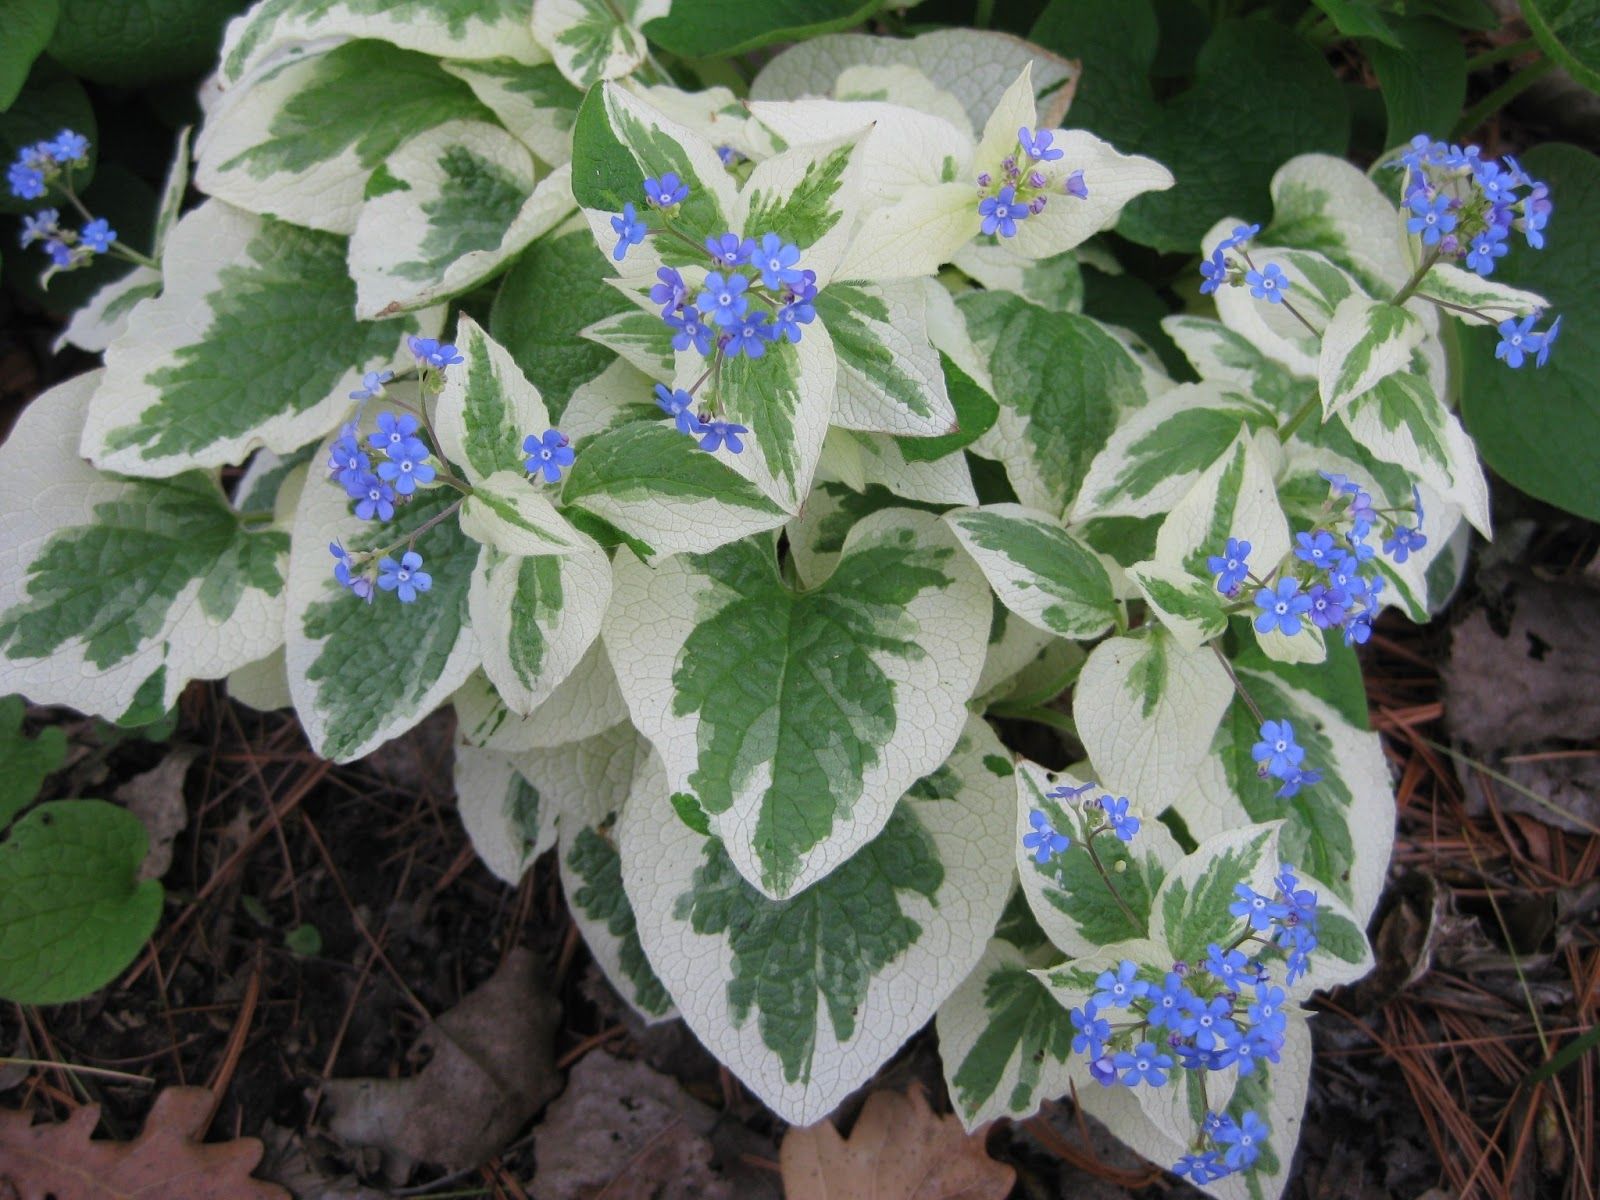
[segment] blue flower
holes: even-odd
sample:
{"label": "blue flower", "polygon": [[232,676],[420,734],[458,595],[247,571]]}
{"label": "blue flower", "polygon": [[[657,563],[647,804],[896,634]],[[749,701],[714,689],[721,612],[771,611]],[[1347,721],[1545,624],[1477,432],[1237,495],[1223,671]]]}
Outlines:
{"label": "blue flower", "polygon": [[1266,981],[1256,983],[1255,1000],[1247,1006],[1246,1015],[1253,1028],[1269,1033],[1283,1032],[1287,1019],[1283,1009],[1285,994],[1283,990]]}
{"label": "blue flower", "polygon": [[1202,295],[1209,295],[1217,291],[1221,285],[1227,281],[1229,274],[1229,268],[1223,253],[1220,248],[1215,250],[1209,259],[1202,260],[1199,269],[1202,279],[1199,290]]}
{"label": "blue flower", "polygon": [[665,172],[659,179],[647,178],[644,182],[644,190],[648,201],[655,206],[663,208],[671,207],[681,203],[688,197],[689,189],[674,172]]}
{"label": "blue flower", "polygon": [[819,293],[816,284],[817,277],[814,271],[807,269],[800,272],[800,279],[786,287],[783,292],[783,299],[786,304],[791,303],[811,304]]}
{"label": "blue flower", "polygon": [[744,448],[740,436],[748,432],[747,427],[722,420],[714,420],[704,423],[699,448],[708,452],[714,452],[725,445],[728,451],[735,454],[741,453]]}
{"label": "blue flower", "polygon": [[1173,1064],[1172,1058],[1160,1052],[1157,1046],[1149,1042],[1142,1042],[1132,1051],[1123,1051],[1116,1054],[1113,1059],[1114,1066],[1121,1074],[1121,1081],[1124,1085],[1133,1086],[1142,1083],[1158,1088],[1166,1084],[1168,1072]]}
{"label": "blue flower", "polygon": [[[1186,1036],[1193,1037],[1196,1048],[1203,1051],[1210,1051],[1225,1047],[1239,1034],[1231,1019],[1232,1001],[1224,996],[1218,996],[1210,1000],[1195,997],[1179,1018],[1178,1028]],[[1238,990],[1230,986],[1229,991]]]}
{"label": "blue flower", "polygon": [[730,358],[741,355],[758,360],[765,354],[768,341],[776,339],[777,331],[768,314],[761,312],[747,314],[733,329],[727,348],[727,353]]}
{"label": "blue flower", "polygon": [[1103,1053],[1089,1064],[1089,1070],[1092,1077],[1105,1088],[1114,1085],[1117,1080],[1116,1069],[1113,1057],[1108,1053]]}
{"label": "blue flower", "polygon": [[642,242],[647,232],[647,225],[637,215],[632,202],[624,203],[622,214],[611,218],[611,226],[618,236],[618,241],[612,252],[613,259],[620,262],[625,258],[628,248]]}
{"label": "blue flower", "polygon": [[1260,740],[1252,746],[1252,757],[1260,766],[1260,770],[1265,774],[1283,778],[1296,769],[1305,758],[1305,749],[1296,743],[1292,722],[1268,720],[1261,725],[1259,734]]}
{"label": "blue flower", "polygon": [[1060,800],[1075,801],[1097,785],[1092,781],[1074,788],[1066,785],[1060,785],[1047,793],[1047,798]]}
{"label": "blue flower", "polygon": [[667,318],[689,299],[689,289],[678,270],[668,267],[662,267],[657,270],[658,283],[652,285],[649,294],[651,301],[661,305],[663,318]]}
{"label": "blue flower", "polygon": [[815,306],[807,302],[797,301],[781,307],[776,314],[774,341],[779,335],[796,344],[800,342],[803,332],[800,326],[811,323],[816,317]]}
{"label": "blue flower", "polygon": [[669,389],[663,384],[657,383],[654,388],[658,404],[667,415],[674,417],[678,431],[685,434],[697,436],[702,432],[702,426],[693,408],[693,398],[688,392],[681,389]]}
{"label": "blue flower", "polygon": [[672,343],[674,348],[681,351],[686,350],[693,346],[699,354],[708,355],[711,351],[713,332],[697,313],[684,309],[680,315],[668,316],[664,318],[667,325],[675,331]]}
{"label": "blue flower", "polygon": [[1137,978],[1137,966],[1131,960],[1123,960],[1115,971],[1106,970],[1096,979],[1095,986],[1098,990],[1093,997],[1094,1003],[1103,1008],[1126,1008],[1135,999],[1145,996],[1149,989],[1149,984]]}
{"label": "blue flower", "polygon": [[1070,836],[1057,832],[1048,815],[1040,809],[1030,811],[1029,820],[1033,831],[1024,835],[1022,841],[1023,848],[1033,850],[1036,863],[1044,866],[1055,856],[1064,853],[1071,845]]}
{"label": "blue flower", "polygon": [[1175,972],[1169,972],[1160,987],[1151,987],[1147,993],[1149,1002],[1148,1023],[1152,1028],[1175,1027],[1194,996],[1185,985],[1182,976]]}
{"label": "blue flower", "polygon": [[1233,887],[1237,899],[1228,906],[1231,915],[1245,918],[1251,929],[1259,931],[1269,928],[1273,922],[1287,916],[1289,910],[1283,903],[1258,892],[1241,882]]}
{"label": "blue flower", "polygon": [[1451,198],[1442,194],[1430,197],[1424,189],[1416,189],[1408,196],[1408,206],[1413,214],[1407,221],[1408,233],[1420,235],[1423,243],[1428,246],[1437,245],[1443,236],[1456,228],[1457,218],[1453,211]]}
{"label": "blue flower", "polygon": [[1291,281],[1284,273],[1278,263],[1267,263],[1263,269],[1247,271],[1245,282],[1250,286],[1252,296],[1257,299],[1264,299],[1273,304],[1282,303],[1286,292],[1291,289]]}
{"label": "blue flower", "polygon": [[1292,637],[1301,631],[1301,616],[1311,608],[1311,599],[1299,593],[1300,582],[1293,578],[1283,578],[1274,587],[1262,587],[1255,595],[1255,605],[1263,610],[1255,619],[1255,628],[1259,634],[1276,630]]}
{"label": "blue flower", "polygon": [[364,374],[361,388],[350,393],[349,398],[364,402],[381,396],[385,393],[385,385],[393,379],[393,371],[369,371]]}
{"label": "blue flower", "polygon": [[1279,1063],[1284,1043],[1284,1035],[1280,1032],[1251,1029],[1240,1038],[1236,1046],[1240,1076],[1247,1077],[1253,1074],[1259,1060]]}
{"label": "blue flower", "polygon": [[66,269],[74,266],[74,255],[71,247],[65,242],[58,238],[47,241],[44,248],[56,267]]}
{"label": "blue flower", "polygon": [[702,316],[725,327],[731,327],[741,320],[748,309],[749,299],[745,294],[749,280],[740,273],[730,273],[725,278],[722,273],[713,271],[707,274],[703,289],[696,301],[697,307]]}
{"label": "blue flower", "polygon": [[1321,530],[1311,533],[1303,532],[1296,534],[1296,544],[1295,557],[1320,568],[1326,566],[1333,560],[1335,553],[1335,542],[1331,534]]}
{"label": "blue flower", "polygon": [[1229,1122],[1215,1135],[1216,1141],[1228,1147],[1224,1154],[1224,1162],[1233,1169],[1239,1170],[1253,1165],[1259,1157],[1261,1146],[1270,1134],[1269,1126],[1253,1111],[1246,1111],[1239,1123]]}
{"label": "blue flower", "polygon": [[62,164],[81,161],[87,157],[89,143],[87,138],[68,129],[62,129],[52,141],[40,144],[40,148],[57,162]]}
{"label": "blue flower", "polygon": [[1328,629],[1340,626],[1344,623],[1349,599],[1344,593],[1323,583],[1316,583],[1308,590],[1307,594],[1311,601],[1309,615],[1312,622],[1319,628]]}
{"label": "blue flower", "polygon": [[1107,795],[1100,797],[1100,806],[1105,814],[1113,834],[1123,842],[1131,842],[1141,826],[1140,818],[1128,814],[1129,801],[1126,797],[1114,798]]}
{"label": "blue flower", "polygon": [[371,472],[363,472],[356,481],[346,484],[347,491],[357,502],[354,512],[360,520],[378,519],[386,522],[394,516],[395,489]]}
{"label": "blue flower", "polygon": [[410,603],[416,600],[418,594],[429,591],[432,582],[431,575],[421,569],[423,564],[422,556],[413,550],[408,550],[398,562],[386,555],[379,562],[378,586],[384,590],[396,592],[398,599],[403,603]]}
{"label": "blue flower", "polygon": [[369,435],[368,441],[372,447],[386,452],[393,448],[398,448],[413,438],[419,426],[418,418],[410,413],[397,414],[383,411],[376,418],[377,430]]}
{"label": "blue flower", "polygon": [[1034,135],[1027,126],[1019,128],[1018,139],[1021,150],[1031,158],[1038,161],[1056,161],[1064,156],[1064,150],[1052,146],[1053,132],[1048,130],[1040,130]]}
{"label": "blue flower", "polygon": [[[1208,955],[1203,968],[1221,982],[1226,990],[1237,993],[1243,990],[1246,985],[1255,982],[1257,976],[1243,953],[1236,949],[1224,950],[1218,943],[1211,943],[1208,947]],[[1193,1033],[1192,1029],[1184,1027],[1184,1033]]]}
{"label": "blue flower", "polygon": [[1543,340],[1537,352],[1536,367],[1541,367],[1546,364],[1551,350],[1559,335],[1562,321],[1562,317],[1558,315],[1544,335]]}
{"label": "blue flower", "polygon": [[1072,172],[1063,183],[1063,193],[1085,200],[1089,194],[1084,178],[1084,172],[1081,168]]}
{"label": "blue flower", "polygon": [[437,339],[423,337],[416,335],[410,335],[407,340],[408,348],[417,362],[418,366],[424,368],[429,366],[430,357],[438,351],[440,345]]}
{"label": "blue flower", "polygon": [[1414,529],[1403,526],[1397,526],[1383,544],[1383,550],[1398,564],[1404,564],[1412,552],[1422,549],[1427,543],[1426,535],[1422,534],[1419,529]]}
{"label": "blue flower", "polygon": [[328,547],[335,560],[334,575],[337,582],[358,597],[370,603],[374,594],[371,579],[364,575],[352,573],[350,556],[340,542],[334,541]]}
{"label": "blue flower", "polygon": [[716,153],[725,167],[731,168],[747,157],[733,147],[724,145],[716,147]]}
{"label": "blue flower", "polygon": [[1007,185],[995,196],[982,198],[977,209],[982,219],[982,233],[988,235],[998,234],[1004,237],[1016,236],[1016,222],[1026,219],[1029,214],[1027,204],[1017,202],[1014,186]]}
{"label": "blue flower", "polygon": [[388,459],[377,466],[377,473],[379,478],[392,484],[399,495],[406,496],[412,495],[418,485],[432,482],[436,474],[435,468],[426,461],[428,454],[426,447],[419,439],[411,438],[388,450]]}
{"label": "blue flower", "polygon": [[714,259],[724,267],[736,267],[750,262],[755,251],[755,242],[751,239],[742,239],[730,232],[719,236],[710,235],[705,238],[705,247]]}
{"label": "blue flower", "polygon": [[545,482],[552,484],[559,483],[564,469],[571,466],[575,460],[575,451],[571,448],[569,439],[557,429],[548,429],[541,435],[529,434],[524,439],[522,449],[529,456],[524,461],[524,469],[531,475],[536,476],[542,472]]}
{"label": "blue flower", "polygon": [[1538,353],[1543,347],[1545,335],[1535,332],[1533,327],[1537,319],[1537,314],[1526,316],[1520,323],[1514,318],[1500,322],[1498,329],[1501,339],[1495,350],[1495,357],[1503,360],[1514,370],[1524,365],[1526,355]]}
{"label": "blue flower", "polygon": [[778,234],[768,233],[763,236],[758,253],[754,256],[753,261],[759,268],[764,285],[769,289],[776,290],[783,286],[799,283],[802,276],[801,270],[796,266],[800,255],[798,247],[791,243],[786,243]]}
{"label": "blue flower", "polygon": [[35,241],[43,240],[54,236],[59,220],[59,213],[58,209],[48,208],[23,217],[23,227],[20,237],[20,245],[25,248]]}
{"label": "blue flower", "polygon": [[1195,1185],[1203,1185],[1217,1180],[1231,1173],[1221,1163],[1219,1154],[1215,1151],[1200,1152],[1183,1155],[1172,1169],[1175,1174],[1190,1179]]}
{"label": "blue flower", "polygon": [[1212,574],[1218,576],[1216,585],[1219,592],[1229,596],[1234,595],[1249,573],[1248,557],[1253,547],[1248,540],[1229,538],[1223,554],[1208,557],[1207,567]]}
{"label": "blue flower", "polygon": [[1319,770],[1307,768],[1301,768],[1291,771],[1288,775],[1284,776],[1282,785],[1275,794],[1276,798],[1283,799],[1291,798],[1298,793],[1302,787],[1313,785],[1321,781],[1322,775]]}
{"label": "blue flower", "polygon": [[117,237],[117,233],[105,218],[97,218],[84,225],[80,232],[80,243],[96,253],[105,253]]}
{"label": "blue flower", "polygon": [[1091,999],[1080,1009],[1070,1009],[1069,1016],[1072,1026],[1076,1031],[1072,1041],[1072,1052],[1098,1059],[1104,1052],[1106,1044],[1112,1033],[1109,1022],[1098,1015],[1098,1008]]}
{"label": "blue flower", "polygon": [[1508,253],[1509,248],[1505,229],[1495,225],[1491,225],[1472,238],[1469,244],[1469,252],[1465,260],[1467,267],[1485,278],[1492,274],[1498,258]]}
{"label": "blue flower", "polygon": [[1236,226],[1228,237],[1221,241],[1215,249],[1219,252],[1224,252],[1238,247],[1249,241],[1260,232],[1261,226],[1257,223],[1253,224]]}
{"label": "blue flower", "polygon": [[43,196],[46,190],[44,176],[41,171],[20,162],[11,164],[8,170],[8,185],[13,195],[24,200],[32,200]]}
{"label": "blue flower", "polygon": [[329,469],[335,476],[340,484],[348,489],[359,482],[370,466],[370,458],[361,450],[353,425],[347,425],[330,448]]}

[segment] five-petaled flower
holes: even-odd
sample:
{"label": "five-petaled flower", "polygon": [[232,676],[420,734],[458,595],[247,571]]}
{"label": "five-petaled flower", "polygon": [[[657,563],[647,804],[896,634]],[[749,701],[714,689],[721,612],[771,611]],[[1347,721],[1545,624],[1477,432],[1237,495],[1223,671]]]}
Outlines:
{"label": "five-petaled flower", "polygon": [[1235,594],[1249,573],[1248,560],[1252,547],[1248,540],[1229,538],[1223,554],[1209,556],[1207,562],[1208,570],[1218,577],[1216,584],[1218,591],[1229,596]]}
{"label": "five-petaled flower", "polygon": [[1267,633],[1275,630],[1289,636],[1297,635],[1301,629],[1301,616],[1310,610],[1311,599],[1300,592],[1300,582],[1293,578],[1284,578],[1279,580],[1275,587],[1269,586],[1259,589],[1255,596],[1255,605],[1263,611],[1255,619],[1255,627],[1258,633]]}
{"label": "five-petaled flower", "polygon": [[1004,237],[1016,236],[1016,223],[1026,218],[1029,214],[1028,206],[1017,203],[1014,186],[1006,185],[994,196],[986,197],[980,201],[978,210],[983,219],[982,232],[986,235],[998,234]]}
{"label": "five-petaled flower", "polygon": [[575,451],[571,448],[569,439],[558,430],[553,428],[547,430],[541,435],[529,434],[524,439],[522,449],[528,456],[524,461],[524,468],[532,477],[543,473],[544,481],[551,484],[559,483],[564,469],[571,466],[575,460]]}
{"label": "five-petaled flower", "polygon": [[611,217],[611,226],[619,238],[611,256],[617,261],[623,261],[629,247],[641,243],[647,232],[647,225],[638,216],[632,202],[626,202],[621,215]]}
{"label": "five-petaled flower", "polygon": [[408,550],[398,562],[392,557],[384,556],[379,563],[378,587],[386,591],[394,591],[401,603],[410,603],[416,600],[418,594],[429,591],[432,583],[431,575],[421,569],[423,565],[423,557],[414,550]]}
{"label": "five-petaled flower", "polygon": [[1286,292],[1291,289],[1291,281],[1276,262],[1269,262],[1261,270],[1251,270],[1246,273],[1245,282],[1250,287],[1252,296],[1256,299],[1264,299],[1273,304],[1282,303]]}
{"label": "five-petaled flower", "polygon": [[1035,808],[1028,817],[1033,831],[1023,835],[1022,842],[1023,847],[1033,851],[1035,860],[1040,865],[1046,864],[1055,856],[1065,852],[1071,845],[1070,836],[1057,832],[1047,813]]}

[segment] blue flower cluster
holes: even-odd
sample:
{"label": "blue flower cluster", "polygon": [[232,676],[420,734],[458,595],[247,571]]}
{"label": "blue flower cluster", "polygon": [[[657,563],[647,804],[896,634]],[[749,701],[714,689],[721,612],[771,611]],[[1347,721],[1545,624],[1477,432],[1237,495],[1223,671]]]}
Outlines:
{"label": "blue flower cluster", "polygon": [[[1077,823],[1076,833],[1084,847],[1091,847],[1095,837],[1108,832],[1124,843],[1133,841],[1142,824],[1141,818],[1130,813],[1129,798],[1103,793],[1096,798],[1083,799],[1096,786],[1092,782],[1076,788],[1059,787],[1046,794],[1046,799],[1069,802]],[[1057,829],[1048,813],[1035,808],[1029,816],[1032,831],[1023,835],[1022,847],[1033,851],[1036,863],[1043,865],[1069,849],[1073,843],[1072,836]]]}
{"label": "blue flower cluster", "polygon": [[[1491,275],[1500,259],[1509,254],[1513,232],[1520,232],[1530,249],[1544,248],[1544,231],[1553,207],[1547,185],[1530,177],[1510,154],[1498,159],[1485,157],[1478,145],[1455,146],[1419,133],[1393,166],[1405,170],[1405,205],[1408,231],[1419,238],[1425,250],[1424,264],[1454,259],[1484,278]],[[1560,333],[1559,316],[1547,331],[1534,330],[1539,314],[1501,320],[1496,356],[1515,370],[1528,362],[1542,368]]]}
{"label": "blue flower cluster", "polygon": [[[70,185],[70,170],[87,165],[89,141],[83,136],[65,128],[57,136],[23,148],[8,169],[8,185],[13,196],[25,200],[41,199],[58,182],[66,196],[76,201]],[[40,244],[56,270],[69,270],[86,265],[97,255],[109,252],[118,236],[105,218],[91,218],[77,230],[62,226],[59,208],[46,208],[24,217],[20,240],[21,247]]]}
{"label": "blue flower cluster", "polygon": [[[1211,942],[1203,960],[1175,963],[1165,970],[1125,960],[1097,976],[1089,999],[1068,1013],[1074,1033],[1071,1050],[1088,1058],[1090,1075],[1103,1086],[1165,1087],[1182,1071],[1205,1072],[1236,1068],[1241,1076],[1250,1076],[1264,1063],[1279,1063],[1287,1032],[1286,993],[1272,978],[1272,965],[1282,958],[1288,984],[1304,976],[1317,943],[1317,893],[1301,887],[1294,867],[1281,865],[1270,896],[1238,883],[1229,913],[1243,922],[1231,943]],[[1260,1115],[1249,1111],[1237,1115],[1208,1114],[1195,1149],[1173,1169],[1197,1182],[1208,1182],[1253,1166],[1270,1131]]]}
{"label": "blue flower cluster", "polygon": [[[1223,285],[1249,287],[1253,298],[1273,304],[1282,304],[1293,283],[1277,263],[1268,262],[1258,269],[1250,256],[1246,245],[1260,232],[1260,224],[1236,226],[1230,235],[1217,244],[1210,256],[1202,261],[1199,268],[1202,279],[1199,290],[1202,295],[1214,294]],[[1238,252],[1237,258],[1231,256],[1234,251]]]}
{"label": "blue flower cluster", "polygon": [[978,175],[978,213],[982,220],[981,231],[985,236],[1016,237],[1018,223],[1043,211],[1052,195],[1058,193],[1081,199],[1088,198],[1088,189],[1081,168],[1063,175],[1064,168],[1051,166],[1064,158],[1064,150],[1053,145],[1054,133],[1048,130],[1033,131],[1025,125],[1019,128],[1016,147],[1003,160],[997,173],[985,171]]}
{"label": "blue flower cluster", "polygon": [[1333,490],[1329,513],[1334,529],[1316,529],[1298,533],[1292,556],[1264,580],[1256,579],[1249,571],[1250,542],[1230,538],[1221,554],[1210,556],[1206,562],[1220,592],[1234,599],[1247,581],[1257,584],[1253,599],[1257,632],[1296,636],[1307,622],[1321,630],[1341,630],[1345,645],[1364,644],[1370,639],[1373,620],[1379,610],[1385,581],[1381,574],[1362,574],[1377,552],[1367,539],[1380,522],[1388,529],[1381,550],[1397,564],[1404,564],[1411,553],[1426,547],[1428,539],[1422,531],[1424,512],[1419,490],[1413,487],[1414,524],[1404,523],[1398,511],[1374,509],[1371,495],[1342,474],[1321,472]]}
{"label": "blue flower cluster", "polygon": [[1545,227],[1553,208],[1547,185],[1532,179],[1510,155],[1497,159],[1485,157],[1477,145],[1458,146],[1431,139],[1428,134],[1418,134],[1393,166],[1406,171],[1404,199],[1408,214],[1407,227],[1437,259],[1456,259],[1481,276],[1491,276],[1499,259],[1509,253],[1511,232],[1520,231],[1530,248],[1543,249]]}

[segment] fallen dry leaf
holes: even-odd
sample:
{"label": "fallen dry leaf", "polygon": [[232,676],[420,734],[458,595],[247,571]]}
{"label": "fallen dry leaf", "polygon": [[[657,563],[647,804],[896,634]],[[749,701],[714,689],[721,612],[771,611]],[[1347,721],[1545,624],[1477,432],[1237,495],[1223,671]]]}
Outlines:
{"label": "fallen dry leaf", "polygon": [[187,809],[183,789],[185,779],[198,753],[194,748],[182,747],[173,750],[154,768],[130,779],[115,790],[114,797],[145,825],[149,841],[149,850],[138,876],[139,880],[159,879],[165,875],[171,864],[174,840],[187,824]]}
{"label": "fallen dry leaf", "polygon": [[828,1120],[807,1128],[790,1128],[781,1146],[780,1162],[787,1200],[1005,1200],[1015,1181],[1015,1170],[988,1157],[982,1134],[967,1135],[957,1117],[934,1115],[920,1087],[914,1087],[906,1094],[882,1091],[871,1094],[847,1141]]}
{"label": "fallen dry leaf", "polygon": [[415,1048],[433,1053],[426,1067],[409,1079],[351,1079],[330,1081],[325,1095],[332,1108],[328,1130],[345,1144],[374,1147],[383,1153],[388,1178],[402,1180],[416,1161],[432,1162],[452,1171],[476,1166],[495,1155],[538,1110],[562,1089],[553,1061],[553,1038],[560,1016],[559,1003],[542,989],[540,961],[532,952],[518,947],[496,973],[421,1034]]}
{"label": "fallen dry leaf", "polygon": [[533,1200],[698,1200],[733,1200],[734,1190],[712,1167],[713,1147],[706,1137],[717,1122],[717,1113],[687,1095],[676,1081],[637,1061],[624,1061],[598,1050],[585,1056],[572,1070],[565,1092],[551,1107],[535,1132],[536,1172],[529,1184]]}
{"label": "fallen dry leaf", "polygon": [[210,1145],[194,1140],[211,1112],[214,1097],[207,1089],[170,1087],[159,1094],[139,1136],[130,1143],[90,1140],[99,1120],[99,1105],[84,1106],[59,1124],[32,1124],[30,1114],[0,1109],[0,1195],[27,1200],[125,1200],[129,1197],[158,1197],[162,1200],[291,1200],[284,1189],[249,1177],[262,1156],[262,1143],[250,1137]]}

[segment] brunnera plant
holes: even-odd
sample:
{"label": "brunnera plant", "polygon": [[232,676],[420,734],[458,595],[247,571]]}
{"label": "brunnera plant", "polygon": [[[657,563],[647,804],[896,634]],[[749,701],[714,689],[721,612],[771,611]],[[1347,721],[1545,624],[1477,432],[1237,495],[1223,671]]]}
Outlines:
{"label": "brunnera plant", "polygon": [[[222,679],[247,704],[294,707],[319,752],[350,761],[452,704],[460,814],[486,865],[509,882],[553,846],[572,913],[618,991],[649,1021],[677,1016],[785,1120],[820,1120],[932,1017],[956,1111],[972,1127],[1070,1092],[1137,1150],[1219,1195],[1277,1196],[1293,1156],[1311,1065],[1304,999],[1370,968],[1365,932],[1388,861],[1394,798],[1351,654],[1386,605],[1422,621],[1458,583],[1470,527],[1489,534],[1487,492],[1475,449],[1450,407],[1453,324],[1496,324],[1507,370],[1542,366],[1560,336],[1541,297],[1494,282],[1501,257],[1541,246],[1552,198],[1515,163],[1419,136],[1373,173],[1315,154],[1282,165],[1265,228],[1222,214],[1198,250],[1201,290],[1215,305],[1164,322],[1199,381],[1177,383],[1131,333],[1083,315],[1069,279],[1131,199],[1172,185],[1165,168],[1070,127],[1071,64],[1014,38],[960,30],[898,40],[793,29],[745,95],[672,86],[650,45],[694,44],[695,14],[654,3],[267,0],[231,25],[195,152],[200,206],[165,221],[150,255],[120,245],[72,191],[72,131],[19,156],[11,190],[49,204],[28,228],[58,269],[123,250],[136,267],[79,315],[68,337],[105,352],[105,367],[38,398],[0,453],[0,643],[6,687],[128,723],[165,711],[192,679]],[[987,718],[1001,716],[1060,729],[1070,769],[1052,772],[1005,747]]]}

